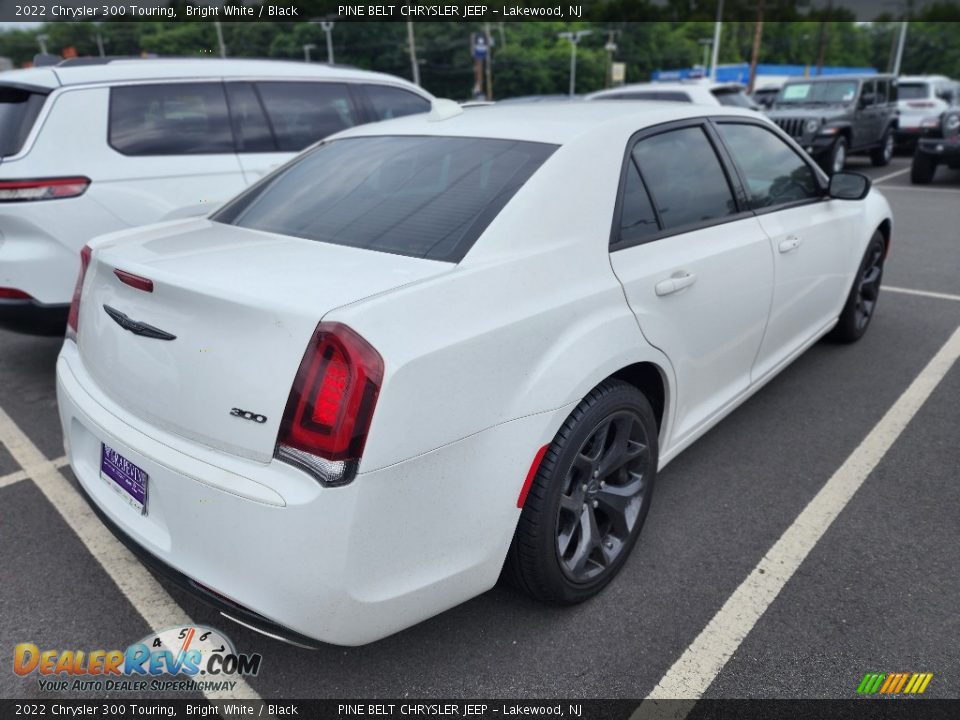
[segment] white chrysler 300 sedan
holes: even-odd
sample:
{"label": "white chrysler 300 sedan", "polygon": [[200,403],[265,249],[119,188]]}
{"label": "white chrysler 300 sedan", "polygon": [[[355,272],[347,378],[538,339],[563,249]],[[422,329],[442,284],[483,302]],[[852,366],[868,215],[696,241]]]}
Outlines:
{"label": "white chrysler 300 sedan", "polygon": [[482,593],[503,574],[535,598],[562,604],[587,600],[612,580],[627,559],[648,511],[657,470],[828,332],[841,342],[859,339],[873,316],[893,227],[889,206],[863,176],[840,172],[829,180],[787,135],[752,111],[665,103],[572,103],[454,109],[441,100],[430,114],[347,130],[310,149],[207,218],[177,221],[102,237],[85,247],[67,335],[57,366],[60,412],[71,466],[99,517],[144,561],[249,627],[302,644],[362,644],[386,636]]}

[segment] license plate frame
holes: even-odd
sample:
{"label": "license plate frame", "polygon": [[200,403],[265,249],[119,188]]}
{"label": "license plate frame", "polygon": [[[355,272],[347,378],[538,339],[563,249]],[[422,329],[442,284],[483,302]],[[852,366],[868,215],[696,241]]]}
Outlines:
{"label": "license plate frame", "polygon": [[125,504],[129,505],[133,510],[142,516],[147,516],[149,479],[149,474],[105,443],[101,441],[100,464],[100,476]]}

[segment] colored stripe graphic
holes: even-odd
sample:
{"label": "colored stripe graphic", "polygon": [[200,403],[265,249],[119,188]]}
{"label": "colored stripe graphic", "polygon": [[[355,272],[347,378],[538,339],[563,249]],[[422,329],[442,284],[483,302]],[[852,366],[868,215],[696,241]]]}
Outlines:
{"label": "colored stripe graphic", "polygon": [[859,694],[897,694],[901,693],[908,694],[923,694],[933,677],[933,673],[866,673],[855,691]]}

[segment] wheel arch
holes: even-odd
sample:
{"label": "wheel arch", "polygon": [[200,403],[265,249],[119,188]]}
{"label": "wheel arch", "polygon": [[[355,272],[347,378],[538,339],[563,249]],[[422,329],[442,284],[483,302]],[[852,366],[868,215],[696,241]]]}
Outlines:
{"label": "wheel arch", "polygon": [[645,361],[634,363],[624,367],[610,375],[607,379],[619,379],[635,387],[642,392],[650,403],[656,419],[658,431],[663,429],[668,396],[668,384],[665,371],[653,362]]}

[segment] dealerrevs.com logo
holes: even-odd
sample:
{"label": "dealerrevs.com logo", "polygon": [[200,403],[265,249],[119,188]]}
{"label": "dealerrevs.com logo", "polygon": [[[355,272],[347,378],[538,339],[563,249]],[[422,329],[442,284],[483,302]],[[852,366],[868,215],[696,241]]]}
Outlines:
{"label": "dealerrevs.com logo", "polygon": [[20,643],[15,646],[13,670],[19,676],[38,675],[39,689],[43,691],[121,691],[128,692],[153,691],[194,691],[233,690],[237,677],[258,675],[262,659],[260,654],[237,653],[231,640],[218,630],[203,625],[167,629],[147,636],[123,650],[74,650],[40,649],[35,643]]}

